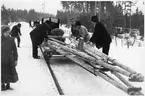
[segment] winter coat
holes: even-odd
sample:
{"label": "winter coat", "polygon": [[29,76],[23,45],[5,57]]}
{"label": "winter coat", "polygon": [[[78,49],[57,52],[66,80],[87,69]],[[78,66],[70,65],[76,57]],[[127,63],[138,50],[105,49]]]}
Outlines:
{"label": "winter coat", "polygon": [[79,37],[82,37],[84,39],[84,43],[85,42],[89,41],[90,38],[87,30],[86,27],[85,27],[81,25],[79,29]]}
{"label": "winter coat", "polygon": [[72,32],[72,36],[76,37],[77,40],[79,37],[83,37],[83,38],[85,42],[89,41],[90,38],[87,30],[86,27],[85,27],[81,25],[79,29],[79,30],[74,27],[76,26],[72,25],[71,32]]}
{"label": "winter coat", "polygon": [[18,58],[18,57],[16,45],[13,38],[11,37],[7,37],[1,36],[1,82],[4,83],[13,82],[13,83],[17,81],[18,81],[18,77],[15,66],[16,66],[15,63],[16,60],[17,62]]}
{"label": "winter coat", "polygon": [[97,23],[96,23],[92,37],[91,36],[90,41],[96,44],[96,46],[102,47],[107,44],[110,44],[112,40],[111,39],[111,38],[104,25],[100,22],[99,22]]}
{"label": "winter coat", "polygon": [[21,35],[20,27],[19,29],[17,25],[16,25],[12,28],[11,33],[12,38],[13,37],[17,37]]}
{"label": "winter coat", "polygon": [[38,27],[37,27],[33,30],[30,32],[30,34],[32,38],[33,40],[34,38],[33,42],[34,40],[37,45],[43,44],[42,43],[45,37],[46,39],[47,37],[47,35],[51,35],[51,31],[52,29],[48,24],[47,26],[44,22],[43,24],[38,25]]}

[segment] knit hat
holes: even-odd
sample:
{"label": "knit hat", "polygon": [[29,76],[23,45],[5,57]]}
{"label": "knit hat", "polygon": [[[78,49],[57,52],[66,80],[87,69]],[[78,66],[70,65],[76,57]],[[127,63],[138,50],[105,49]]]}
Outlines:
{"label": "knit hat", "polygon": [[10,31],[10,27],[7,25],[2,25],[1,28],[1,34],[6,33],[4,32]]}

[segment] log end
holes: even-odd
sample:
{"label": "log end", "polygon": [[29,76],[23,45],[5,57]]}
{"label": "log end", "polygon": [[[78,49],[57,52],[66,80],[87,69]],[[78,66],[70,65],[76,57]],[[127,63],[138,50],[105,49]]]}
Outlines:
{"label": "log end", "polygon": [[141,87],[137,88],[138,87],[131,87],[133,88],[128,88],[127,93],[131,96],[142,96],[144,94],[140,92],[142,90]]}
{"label": "log end", "polygon": [[144,80],[144,76],[140,73],[134,73],[136,74],[131,74],[129,80],[129,81],[134,82],[143,82]]}

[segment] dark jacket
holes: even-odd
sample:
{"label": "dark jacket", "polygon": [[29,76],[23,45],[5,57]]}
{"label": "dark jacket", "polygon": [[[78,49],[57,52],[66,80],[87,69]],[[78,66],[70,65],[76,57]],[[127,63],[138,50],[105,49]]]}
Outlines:
{"label": "dark jacket", "polygon": [[51,30],[52,30],[50,26],[45,24],[45,23],[38,25],[38,27],[37,27],[30,32],[30,34],[32,38],[30,39],[34,39],[34,40],[37,44],[38,45],[42,44],[42,43],[45,37],[46,39],[47,37],[47,35],[51,35]]}
{"label": "dark jacket", "polygon": [[19,29],[17,25],[16,25],[12,28],[11,32],[11,36],[14,37],[16,37],[20,35],[21,35],[20,27]]}
{"label": "dark jacket", "polygon": [[90,40],[90,41],[94,43],[98,46],[102,47],[106,44],[112,43],[110,42],[112,41],[110,36],[105,27],[101,22],[97,22],[99,23],[96,23],[93,34]]}
{"label": "dark jacket", "polygon": [[18,57],[16,45],[13,38],[11,37],[7,37],[1,36],[1,75],[2,79],[1,79],[2,81],[0,82],[5,83],[10,82],[14,82],[18,81],[18,77],[15,67],[15,61],[19,60],[18,59]]}
{"label": "dark jacket", "polygon": [[75,25],[72,25],[71,28],[72,36],[77,37],[79,37],[79,31],[75,29]]}

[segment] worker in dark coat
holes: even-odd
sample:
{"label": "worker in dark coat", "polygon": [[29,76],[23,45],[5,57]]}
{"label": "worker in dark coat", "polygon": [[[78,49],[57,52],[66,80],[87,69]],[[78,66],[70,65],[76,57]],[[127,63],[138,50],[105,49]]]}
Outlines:
{"label": "worker in dark coat", "polygon": [[21,42],[20,37],[22,35],[20,30],[21,26],[21,24],[19,23],[13,27],[11,31],[11,36],[15,38],[17,38],[17,43],[18,45],[16,46],[20,47],[20,40]]}
{"label": "worker in dark coat", "polygon": [[46,22],[39,25],[34,29],[30,32],[30,35],[32,43],[32,55],[34,59],[40,59],[40,56],[38,56],[38,47],[41,43],[42,45],[43,40],[48,37],[47,36],[47,35],[51,35],[51,31],[52,29],[51,25],[49,21]]}
{"label": "worker in dark coat", "polygon": [[108,55],[111,41],[112,41],[110,36],[108,32],[107,31],[107,30],[104,25],[100,22],[98,20],[98,16],[96,15],[97,16],[92,16],[91,21],[96,23],[95,26],[93,34],[90,40],[91,42],[95,44],[97,48],[101,48],[102,46],[103,50],[103,54],[104,52],[107,56]]}
{"label": "worker in dark coat", "polygon": [[1,35],[1,90],[4,90],[11,89],[10,87],[10,83],[14,83],[18,81],[18,75],[16,71],[16,68],[15,68],[17,64],[18,57],[16,43],[15,45],[14,38],[10,37],[9,32],[10,34],[10,30],[9,26],[5,25],[3,25],[2,27],[1,25],[1,30],[2,34]]}

